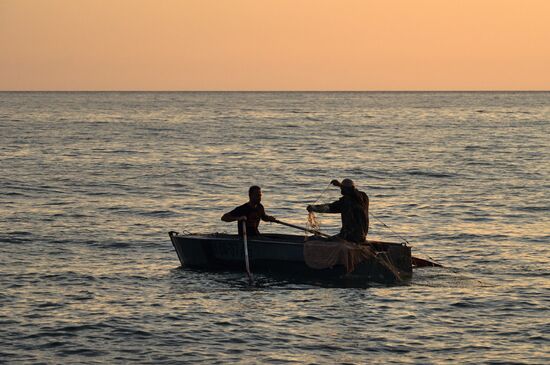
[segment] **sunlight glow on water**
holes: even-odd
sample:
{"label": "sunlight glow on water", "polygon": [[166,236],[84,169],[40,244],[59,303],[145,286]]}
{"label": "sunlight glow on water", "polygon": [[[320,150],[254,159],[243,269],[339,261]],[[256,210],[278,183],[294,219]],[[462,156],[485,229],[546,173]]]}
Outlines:
{"label": "sunlight glow on water", "polygon": [[[0,93],[0,326],[0,361],[29,363],[120,362],[164,363],[181,362],[417,363],[548,362],[550,287],[550,170],[549,157],[550,93]],[[412,281],[402,286],[373,285],[365,290],[283,282],[257,274],[258,287],[249,288],[243,273],[209,273],[181,269],[166,233],[170,230],[200,232],[235,232],[235,225],[219,221],[222,214],[245,201],[248,185],[261,184],[267,212],[296,225],[306,225],[306,206],[318,198],[332,178],[350,177],[369,195],[373,214],[412,242],[414,253],[444,262],[446,269],[416,270]],[[339,216],[317,215],[323,231],[335,234],[339,226]],[[370,238],[400,240],[371,218]],[[263,223],[261,231],[295,233],[292,229]],[[318,202],[329,202],[339,197],[338,190],[328,189]]]}

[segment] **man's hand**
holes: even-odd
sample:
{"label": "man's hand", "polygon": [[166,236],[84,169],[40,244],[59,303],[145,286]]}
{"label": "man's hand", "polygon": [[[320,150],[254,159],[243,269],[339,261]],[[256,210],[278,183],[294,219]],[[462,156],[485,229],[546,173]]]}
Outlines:
{"label": "man's hand", "polygon": [[268,222],[275,222],[277,219],[273,216],[267,216],[266,219]]}

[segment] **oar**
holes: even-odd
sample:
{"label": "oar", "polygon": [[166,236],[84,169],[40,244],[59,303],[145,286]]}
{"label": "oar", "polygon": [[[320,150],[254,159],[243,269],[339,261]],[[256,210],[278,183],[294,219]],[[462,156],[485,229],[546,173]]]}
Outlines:
{"label": "oar", "polygon": [[254,280],[252,274],[250,270],[249,260],[248,251],[247,239],[246,222],[244,219],[242,222],[244,244],[245,264],[247,273],[249,280],[249,284],[252,285],[254,284]]}
{"label": "oar", "polygon": [[416,257],[412,256],[412,264],[417,267],[444,267],[444,266],[440,264],[433,261]]}
{"label": "oar", "polygon": [[294,228],[300,230],[309,232],[323,237],[330,238],[331,236],[329,235],[316,230],[311,229],[304,227],[302,227],[288,223],[275,219],[273,222],[286,226]]}

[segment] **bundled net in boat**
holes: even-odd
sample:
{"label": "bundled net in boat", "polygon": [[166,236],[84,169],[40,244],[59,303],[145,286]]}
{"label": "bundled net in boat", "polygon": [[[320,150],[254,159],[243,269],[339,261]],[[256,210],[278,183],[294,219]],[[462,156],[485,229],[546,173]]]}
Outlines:
{"label": "bundled net in boat", "polygon": [[392,273],[397,281],[401,281],[401,276],[399,271],[391,261],[386,252],[377,252],[370,246],[366,244],[357,244],[341,239],[333,240],[317,240],[307,241],[304,245],[304,256],[306,264],[310,267],[316,269],[322,269],[331,268],[336,265],[343,265],[346,269],[347,274],[353,272],[357,266],[362,262],[372,259]]}

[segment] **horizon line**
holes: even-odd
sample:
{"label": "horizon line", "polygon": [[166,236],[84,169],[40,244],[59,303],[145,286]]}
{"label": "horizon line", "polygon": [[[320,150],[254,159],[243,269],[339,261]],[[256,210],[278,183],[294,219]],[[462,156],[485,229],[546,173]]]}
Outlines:
{"label": "horizon line", "polygon": [[328,92],[337,93],[433,93],[437,92],[446,93],[460,93],[464,92],[473,93],[490,93],[501,92],[506,93],[531,92],[550,92],[550,89],[490,89],[474,90],[466,89],[448,90],[444,89],[424,90],[418,90],[414,89],[406,90],[351,90],[289,90],[159,90],[148,90],[146,89],[140,90],[120,89],[122,90],[107,89],[103,90],[99,89],[95,90],[90,90],[84,89],[80,90],[74,89],[60,90],[39,89],[35,90],[0,90],[3,93],[16,93],[49,92],[53,93],[58,92],[62,93],[73,92],[87,92],[91,93],[98,92],[128,92],[143,93],[152,92],[179,93],[230,93],[330,93]]}

